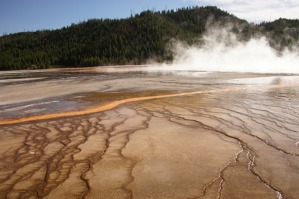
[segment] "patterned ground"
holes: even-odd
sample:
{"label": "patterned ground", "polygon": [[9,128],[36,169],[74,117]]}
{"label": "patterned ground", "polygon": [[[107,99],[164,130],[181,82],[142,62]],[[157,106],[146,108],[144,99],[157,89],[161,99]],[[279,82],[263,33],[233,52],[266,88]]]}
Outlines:
{"label": "patterned ground", "polygon": [[[296,198],[299,194],[299,90],[297,86],[276,88],[262,86],[258,89],[236,90],[225,92],[214,92],[125,103],[113,109],[91,114],[0,126],[0,198]],[[216,87],[226,88],[224,84]],[[176,86],[184,85],[180,82]]]}

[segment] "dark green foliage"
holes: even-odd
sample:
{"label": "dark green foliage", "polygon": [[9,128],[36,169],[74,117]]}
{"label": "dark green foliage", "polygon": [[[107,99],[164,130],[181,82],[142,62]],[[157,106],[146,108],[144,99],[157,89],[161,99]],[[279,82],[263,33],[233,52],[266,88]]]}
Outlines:
{"label": "dark green foliage", "polygon": [[283,49],[287,48],[291,49],[296,43],[298,46],[299,36],[299,20],[295,20],[283,19],[281,18],[273,22],[270,22],[266,23],[266,22],[262,23],[258,26],[259,30],[269,38],[270,38],[270,45],[280,50],[285,50]]}
{"label": "dark green foliage", "polygon": [[[214,23],[221,26],[227,24],[234,24],[236,33],[243,39],[248,39],[258,31],[273,34],[273,38],[278,37],[283,33],[287,32],[293,40],[298,40],[298,20],[283,22],[283,26],[279,23],[267,23],[261,24],[258,28],[254,25],[248,23],[215,7],[193,7],[179,9],[175,11],[171,10],[159,12],[146,11],[126,19],[93,19],[77,24],[57,30],[50,30],[31,32],[17,33],[0,37],[0,70],[33,69],[47,68],[54,65],[67,66],[91,66],[115,64],[137,64],[144,63],[148,58],[153,58],[157,61],[166,61],[172,59],[172,54],[167,48],[167,44],[173,39],[180,40],[190,44],[196,42],[206,30],[207,23],[212,24]],[[286,40],[284,45],[289,45],[288,40]]]}

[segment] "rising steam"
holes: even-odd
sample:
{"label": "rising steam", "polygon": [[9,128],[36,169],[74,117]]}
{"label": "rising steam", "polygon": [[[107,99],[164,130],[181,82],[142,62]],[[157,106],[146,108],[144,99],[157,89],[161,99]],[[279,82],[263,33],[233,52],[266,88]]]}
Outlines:
{"label": "rising steam", "polygon": [[269,45],[268,41],[265,37],[253,38],[246,42],[242,42],[236,38],[238,37],[228,29],[210,28],[205,35],[200,43],[202,45],[197,45],[189,46],[181,42],[173,42],[172,46],[172,50],[174,54],[174,61],[170,64],[161,64],[157,67],[153,67],[152,69],[159,70],[169,70],[173,71],[177,70],[182,71],[210,71],[233,72],[243,72],[266,73],[299,73],[299,57],[296,51],[285,50],[285,51],[279,53]]}

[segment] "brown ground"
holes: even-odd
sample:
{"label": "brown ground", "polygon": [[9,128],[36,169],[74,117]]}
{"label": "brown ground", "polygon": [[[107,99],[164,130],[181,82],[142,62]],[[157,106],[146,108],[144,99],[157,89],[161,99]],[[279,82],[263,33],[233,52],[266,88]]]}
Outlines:
{"label": "brown ground", "polygon": [[[209,92],[198,94],[125,103],[113,109],[86,115],[0,126],[0,198],[207,198],[296,198],[299,194],[299,133],[299,109],[298,90],[297,86],[275,88],[262,84],[260,88],[223,92]],[[211,89],[212,90],[244,86],[249,80],[232,84],[234,75],[212,74],[208,77],[180,77],[160,75],[127,75],[118,80],[106,79],[99,83],[94,83],[99,79],[89,78],[88,83],[95,84],[100,87],[111,83],[110,88],[120,91],[122,81],[127,95],[116,97],[112,94],[107,94],[105,98],[98,92],[81,93],[81,87],[76,90],[70,90],[65,94],[74,93],[67,99],[78,101],[87,101],[97,106],[96,98],[103,101],[116,100],[133,97],[160,95]],[[3,96],[8,101],[0,114],[7,114],[11,111],[13,102],[9,102],[9,96],[21,96],[20,89],[25,86],[50,85],[48,81],[43,79],[37,84],[27,83],[1,86],[0,91],[10,88],[16,88]],[[253,75],[235,74],[237,80]],[[37,114],[47,115],[47,111],[42,111]],[[22,101],[22,97],[11,100]],[[79,99],[73,97],[80,95]],[[21,113],[23,108],[18,109]],[[72,81],[67,79],[61,81]],[[147,87],[152,84],[151,89]]]}

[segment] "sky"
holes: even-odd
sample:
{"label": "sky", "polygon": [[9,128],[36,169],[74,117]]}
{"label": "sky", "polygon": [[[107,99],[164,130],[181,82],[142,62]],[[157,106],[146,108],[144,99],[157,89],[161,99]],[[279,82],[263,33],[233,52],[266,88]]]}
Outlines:
{"label": "sky", "polygon": [[31,31],[47,29],[56,29],[93,18],[125,18],[138,13],[144,10],[158,10],[173,9],[190,6],[205,6],[209,5],[216,6],[235,15],[240,18],[245,19],[251,22],[258,23],[264,21],[272,21],[281,17],[290,19],[299,18],[299,0],[84,0],[0,0],[0,35],[26,31]]}

